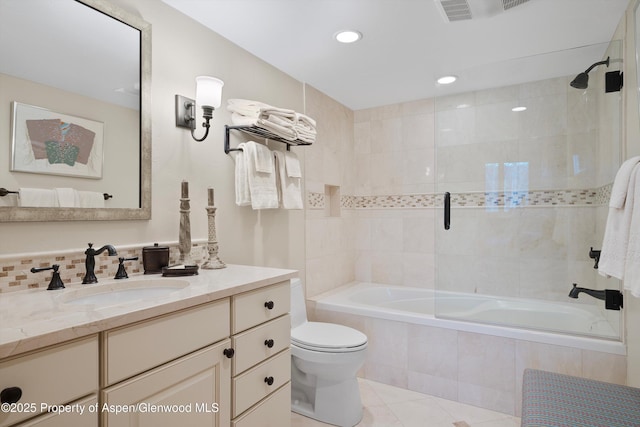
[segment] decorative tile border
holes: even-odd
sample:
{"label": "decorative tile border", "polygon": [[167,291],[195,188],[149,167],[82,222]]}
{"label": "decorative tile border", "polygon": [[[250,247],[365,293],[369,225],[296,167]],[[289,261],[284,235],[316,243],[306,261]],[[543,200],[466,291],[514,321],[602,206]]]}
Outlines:
{"label": "decorative tile border", "polygon": [[[593,206],[606,205],[610,197],[612,184],[595,189],[564,190],[515,191],[511,192],[481,192],[451,193],[451,204],[455,207],[519,207],[550,206]],[[428,194],[391,195],[377,196],[341,196],[341,207],[347,209],[419,208],[434,208],[443,206],[443,194],[428,193]],[[309,209],[325,209],[325,198],[323,193],[307,192],[307,205]]]}
{"label": "decorative tile border", "polygon": [[[0,293],[35,288],[46,288],[52,276],[52,271],[36,273],[29,272],[32,267],[46,267],[56,263],[60,265],[59,272],[63,283],[80,283],[85,273],[85,256],[82,250],[58,255],[20,256],[16,258],[6,258],[0,259]],[[138,256],[138,260],[125,262],[128,275],[136,275],[144,273],[142,258],[142,247],[147,245],[132,246],[122,249],[117,248],[118,256],[107,256],[102,254],[95,257],[96,262],[94,271],[98,279],[109,279],[114,277],[117,271],[120,257],[130,258]],[[199,265],[203,263],[207,255],[207,243],[194,243],[192,245],[191,253],[193,260]],[[170,247],[170,264],[177,264],[179,257],[179,250],[176,244],[162,244]]]}

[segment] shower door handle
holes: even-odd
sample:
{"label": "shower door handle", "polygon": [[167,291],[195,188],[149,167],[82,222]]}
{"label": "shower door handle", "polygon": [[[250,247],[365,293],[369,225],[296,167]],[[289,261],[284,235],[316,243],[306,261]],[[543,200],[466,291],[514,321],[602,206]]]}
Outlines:
{"label": "shower door handle", "polygon": [[449,192],[445,192],[444,207],[444,229],[449,231],[450,227],[450,199],[451,197]]}

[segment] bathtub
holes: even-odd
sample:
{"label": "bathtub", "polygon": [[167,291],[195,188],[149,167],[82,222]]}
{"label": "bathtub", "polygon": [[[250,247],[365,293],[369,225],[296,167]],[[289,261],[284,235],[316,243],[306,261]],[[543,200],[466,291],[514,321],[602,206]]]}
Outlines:
{"label": "bathtub", "polygon": [[[550,302],[449,292],[439,292],[437,301],[433,290],[357,282],[344,286],[311,299],[315,302],[315,308],[329,312],[338,312],[396,321],[521,340],[621,355],[626,355],[626,346],[620,341],[618,333],[597,306],[575,302]],[[506,321],[512,326],[500,326]]]}

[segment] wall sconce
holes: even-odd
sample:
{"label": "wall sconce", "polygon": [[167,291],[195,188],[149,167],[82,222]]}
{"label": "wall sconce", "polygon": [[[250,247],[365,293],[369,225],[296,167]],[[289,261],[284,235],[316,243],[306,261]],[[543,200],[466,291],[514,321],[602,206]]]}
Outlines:
{"label": "wall sconce", "polygon": [[[222,88],[225,83],[221,80],[213,77],[205,76],[198,76],[196,79],[196,100],[191,99],[180,95],[175,95],[175,106],[176,126],[181,127],[190,128],[193,139],[199,142],[203,141],[208,136],[210,124],[214,109],[220,107],[221,103]],[[206,130],[204,136],[199,139],[195,137],[194,131],[196,127],[196,105],[202,108],[204,121],[202,125]]]}

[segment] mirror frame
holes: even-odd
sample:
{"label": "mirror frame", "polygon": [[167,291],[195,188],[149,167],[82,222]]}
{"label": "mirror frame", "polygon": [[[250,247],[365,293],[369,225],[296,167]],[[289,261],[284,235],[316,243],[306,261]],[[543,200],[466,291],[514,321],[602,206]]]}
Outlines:
{"label": "mirror frame", "polygon": [[0,222],[48,221],[73,221],[112,220],[149,220],[151,216],[151,24],[132,14],[110,3],[106,0],[74,0],[139,30],[141,35],[140,70],[140,174],[139,178],[140,208],[53,208],[31,207],[0,207]]}

